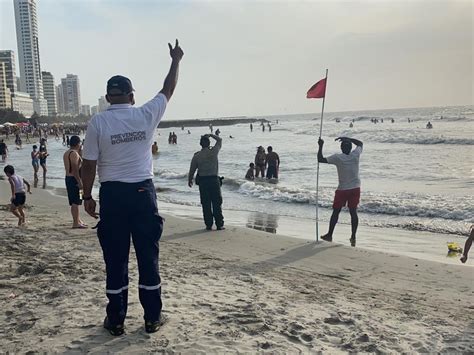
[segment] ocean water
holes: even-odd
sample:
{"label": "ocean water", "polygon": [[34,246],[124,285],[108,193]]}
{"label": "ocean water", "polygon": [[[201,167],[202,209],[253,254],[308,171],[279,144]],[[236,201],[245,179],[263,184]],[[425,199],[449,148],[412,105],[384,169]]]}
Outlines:
{"label": "ocean water", "polygon": [[[355,137],[365,143],[360,163],[361,189],[360,226],[376,227],[454,235],[466,235],[474,219],[474,106],[458,107],[405,109],[358,112],[326,113],[323,126],[324,156],[340,152],[339,144],[333,140],[339,136]],[[223,186],[224,214],[247,212],[252,216],[278,216],[280,221],[297,219],[315,225],[317,142],[319,133],[319,114],[262,116],[272,123],[272,131],[263,131],[256,123],[252,133],[247,123],[220,127],[223,145],[219,158],[220,175],[225,177]],[[189,188],[187,184],[187,174],[193,153],[200,149],[199,140],[201,135],[209,132],[208,127],[191,127],[189,135],[186,128],[173,128],[178,136],[178,145],[168,145],[168,135],[173,129],[157,129],[155,135],[161,151],[154,161],[155,184],[159,189],[158,197],[168,211],[192,209],[199,215],[199,195],[197,187]],[[271,145],[281,158],[280,178],[277,184],[261,181],[250,182],[243,179],[249,164],[253,160],[258,145],[266,147]],[[334,192],[337,186],[337,171],[333,165],[320,164],[320,192],[319,196],[321,231],[326,233]],[[62,153],[65,148],[51,137],[48,144],[50,154],[47,187],[63,187]],[[29,158],[30,146],[26,146],[21,150],[11,150],[10,162],[15,164],[20,174],[32,179],[32,171]],[[341,213],[340,224],[350,224],[348,213]],[[384,119],[383,123],[371,123],[370,118]],[[429,120],[433,125],[433,129],[425,129]],[[354,119],[354,128],[348,127]]]}
{"label": "ocean water", "polygon": [[[323,124],[324,155],[340,152],[339,144],[333,140],[339,136],[353,137],[364,141],[364,151],[361,157],[360,173],[362,182],[362,191],[360,209],[360,224],[365,225],[464,235],[474,220],[474,107],[467,107],[392,110],[361,112],[328,113]],[[264,117],[272,122],[273,132],[263,131],[255,124],[252,134],[247,124],[220,127],[224,141],[219,161],[221,175],[225,177],[223,186],[224,208],[230,210],[258,212],[309,219],[315,219],[316,190],[317,138],[319,134],[319,117],[314,115]],[[199,135],[209,132],[207,128],[192,128],[190,135],[178,129],[178,145],[167,145],[167,136],[170,130],[159,130],[160,154],[155,163],[155,180],[163,190],[159,195],[162,200],[173,204],[199,206],[198,188],[188,189],[186,177],[192,154],[199,149]],[[249,163],[253,160],[258,145],[272,146],[281,158],[280,178],[277,184],[247,181],[243,178]],[[327,221],[330,215],[334,191],[337,186],[337,172],[334,166],[322,164],[320,168],[320,192],[319,199],[321,220]],[[384,123],[371,124],[370,118],[384,119]],[[429,120],[434,125],[433,129],[424,128]],[[348,126],[353,118],[355,122],[353,129]]]}

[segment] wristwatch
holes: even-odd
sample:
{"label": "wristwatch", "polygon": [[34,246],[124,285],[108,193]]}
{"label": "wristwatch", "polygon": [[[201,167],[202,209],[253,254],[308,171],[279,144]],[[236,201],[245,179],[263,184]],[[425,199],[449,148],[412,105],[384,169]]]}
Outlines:
{"label": "wristwatch", "polygon": [[90,195],[91,196],[84,196],[83,194],[82,199],[84,201],[88,201],[93,199],[94,198]]}

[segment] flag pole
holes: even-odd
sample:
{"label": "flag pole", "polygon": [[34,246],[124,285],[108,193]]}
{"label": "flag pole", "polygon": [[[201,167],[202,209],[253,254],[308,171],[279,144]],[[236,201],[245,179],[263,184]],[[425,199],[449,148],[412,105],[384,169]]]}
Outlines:
{"label": "flag pole", "polygon": [[[320,241],[319,240],[319,165],[320,167],[319,160],[317,162],[317,171],[316,192],[316,242]],[[320,128],[319,138],[321,138],[322,134],[323,120],[324,110],[325,100],[327,85],[328,69],[326,69],[325,93],[323,99],[321,115]]]}

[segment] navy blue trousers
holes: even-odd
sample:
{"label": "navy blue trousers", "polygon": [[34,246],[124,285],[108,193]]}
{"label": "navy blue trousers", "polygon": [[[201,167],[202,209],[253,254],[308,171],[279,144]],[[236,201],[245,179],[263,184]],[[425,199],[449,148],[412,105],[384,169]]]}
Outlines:
{"label": "navy blue trousers", "polygon": [[155,188],[151,179],[137,183],[107,182],[101,184],[100,193],[100,219],[97,232],[102,249],[106,268],[106,294],[109,300],[106,311],[111,325],[123,324],[127,313],[128,295],[128,267],[130,244],[132,238],[137,259],[139,272],[139,298],[144,310],[144,320],[149,321],[159,321],[162,307],[161,294],[161,282],[158,263],[159,253],[159,241],[163,228],[163,221],[158,213]]}

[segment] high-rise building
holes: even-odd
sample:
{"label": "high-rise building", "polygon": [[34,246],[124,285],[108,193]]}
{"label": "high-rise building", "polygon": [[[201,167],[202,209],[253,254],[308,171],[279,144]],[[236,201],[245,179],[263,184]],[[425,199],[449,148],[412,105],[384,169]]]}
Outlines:
{"label": "high-rise building", "polygon": [[67,74],[66,78],[61,78],[61,85],[63,102],[64,108],[64,113],[68,114],[77,115],[81,114],[81,101],[79,80],[77,75]]}
{"label": "high-rise building", "polygon": [[91,107],[91,115],[94,115],[98,113],[99,111],[99,110],[97,105],[95,105]]}
{"label": "high-rise building", "polygon": [[58,111],[57,107],[56,92],[53,75],[49,72],[42,71],[42,76],[44,96],[47,102],[48,108],[48,115],[53,116],[57,115]]}
{"label": "high-rise building", "polygon": [[98,108],[99,112],[101,112],[106,111],[108,107],[111,104],[109,104],[104,96],[101,96],[98,100]]}
{"label": "high-rise building", "polygon": [[44,98],[40,64],[38,28],[36,6],[36,0],[14,0],[15,17],[18,49],[21,80],[21,87],[33,98],[34,106],[34,110],[40,115],[48,115],[47,102]]}
{"label": "high-rise building", "polygon": [[12,95],[18,90],[17,86],[15,60],[15,56],[13,50],[0,50],[0,62],[3,62],[5,64],[6,80],[6,84],[10,91]]}
{"label": "high-rise building", "polygon": [[0,62],[0,109],[10,109],[12,108],[11,97],[11,93],[9,88],[7,85],[6,65],[4,62]]}
{"label": "high-rise building", "polygon": [[65,113],[64,104],[64,100],[62,86],[61,84],[60,84],[55,87],[56,92],[57,110],[58,114],[63,114]]}

